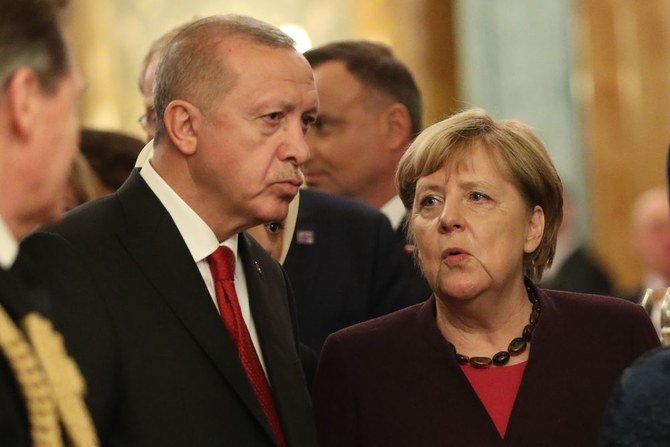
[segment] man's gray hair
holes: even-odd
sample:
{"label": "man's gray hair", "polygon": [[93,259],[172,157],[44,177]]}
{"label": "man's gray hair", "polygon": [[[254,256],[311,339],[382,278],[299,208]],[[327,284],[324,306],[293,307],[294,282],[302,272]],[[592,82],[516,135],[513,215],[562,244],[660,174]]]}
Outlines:
{"label": "man's gray hair", "polygon": [[219,99],[232,87],[236,75],[226,68],[225,63],[217,54],[217,47],[225,38],[236,37],[247,38],[253,42],[272,47],[294,49],[295,41],[275,26],[247,16],[227,14],[208,17],[194,21],[175,35],[167,45],[161,57],[158,65],[154,87],[154,104],[157,118],[156,127],[156,140],[158,141],[165,135],[165,127],[163,117],[168,104],[175,99],[183,99],[195,102],[198,107],[207,107],[213,99]]}

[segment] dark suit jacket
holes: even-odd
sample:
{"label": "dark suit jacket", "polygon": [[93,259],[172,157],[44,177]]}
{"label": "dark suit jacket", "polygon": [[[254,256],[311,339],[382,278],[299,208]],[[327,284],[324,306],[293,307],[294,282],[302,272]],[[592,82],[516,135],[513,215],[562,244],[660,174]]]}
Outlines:
{"label": "dark suit jacket", "polygon": [[[0,349],[0,445],[16,447],[31,446],[30,427],[23,398],[15,380],[14,373]],[[48,295],[44,289],[25,276],[30,273],[20,265],[24,257],[23,252],[10,272],[0,268],[0,303],[5,310],[18,325],[26,314],[36,311],[45,317],[49,317]]]}
{"label": "dark suit jacket", "polygon": [[582,246],[574,250],[564,261],[559,267],[558,271],[554,277],[542,282],[542,287],[550,289],[594,294],[609,295],[613,294],[613,286],[611,281],[604,269],[586,247]]}
{"label": "dark suit jacket", "polygon": [[510,418],[505,440],[501,439],[486,410],[456,361],[452,348],[443,337],[435,321],[435,299],[341,331],[329,337],[324,346],[313,392],[318,427],[322,447],[375,446],[457,446],[592,447],[596,444],[598,429],[608,397],[621,372],[641,354],[660,343],[643,309],[621,299],[551,291],[539,291],[542,312],[533,334],[530,356]]}
{"label": "dark suit jacket", "polygon": [[[51,231],[38,234],[27,242],[31,249],[44,254],[50,279],[57,284],[62,302],[69,303],[70,317],[62,320],[62,330],[89,383],[89,403],[103,443],[114,446],[273,446],[276,442],[239,360],[236,349],[221,321],[196,265],[170,216],[136,170],[116,194],[76,209]],[[243,263],[249,292],[250,304],[282,428],[289,446],[315,446],[311,406],[301,368],[293,326],[293,314],[290,289],[281,267],[250,237],[240,234],[239,253]],[[97,327],[97,331],[88,335],[81,333],[80,324]],[[71,306],[76,300],[80,308]]]}
{"label": "dark suit jacket", "polygon": [[606,410],[598,447],[667,447],[670,443],[670,349],[660,348],[645,354],[626,370],[612,395]]}
{"label": "dark suit jacket", "polygon": [[299,210],[294,235],[284,266],[295,292],[300,341],[318,351],[328,335],[342,328],[386,314],[418,302],[407,292],[406,281],[408,273],[405,269],[404,260],[388,219],[379,211],[354,201],[312,190],[301,190]]}

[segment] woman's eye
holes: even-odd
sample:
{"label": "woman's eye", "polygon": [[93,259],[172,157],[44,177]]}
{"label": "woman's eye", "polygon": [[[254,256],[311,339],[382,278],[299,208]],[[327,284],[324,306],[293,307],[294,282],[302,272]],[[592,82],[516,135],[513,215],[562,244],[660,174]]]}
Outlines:
{"label": "woman's eye", "polygon": [[472,200],[477,202],[486,200],[489,197],[484,194],[477,192],[472,192],[470,196]]}
{"label": "woman's eye", "polygon": [[420,207],[429,207],[433,206],[437,204],[437,199],[433,196],[427,196],[423,198],[422,198],[419,203]]}

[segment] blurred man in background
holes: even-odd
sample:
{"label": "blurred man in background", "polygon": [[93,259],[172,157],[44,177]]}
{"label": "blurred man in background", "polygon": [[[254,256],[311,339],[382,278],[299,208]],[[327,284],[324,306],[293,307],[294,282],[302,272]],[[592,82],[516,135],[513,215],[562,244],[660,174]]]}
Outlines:
{"label": "blurred man in background", "polygon": [[16,447],[39,445],[61,445],[64,441],[77,446],[98,445],[90,417],[83,401],[84,384],[76,364],[68,356],[61,336],[54,330],[51,297],[40,281],[41,272],[32,265],[33,260],[17,245],[39,225],[57,221],[63,211],[70,167],[77,151],[78,129],[77,104],[83,83],[60,22],[66,2],[43,0],[0,0],[0,177],[0,445]]}
{"label": "blurred man in background", "polygon": [[313,131],[307,136],[312,156],[305,166],[305,180],[310,187],[356,200],[379,210],[386,215],[397,234],[400,250],[405,251],[405,267],[412,279],[407,283],[411,294],[417,302],[431,295],[427,284],[413,264],[411,256],[414,247],[406,246],[405,220],[406,211],[396,191],[395,174],[398,163],[410,143],[422,129],[422,104],[420,92],[409,69],[393,55],[391,49],[381,44],[365,41],[343,41],[329,44],[309,50],[304,54],[314,70],[320,101],[320,112]]}
{"label": "blurred man in background", "polygon": [[113,193],[123,184],[133,170],[137,158],[144,145],[142,141],[132,136],[116,131],[111,131],[88,128],[83,128],[81,132],[80,150],[88,162],[95,176],[95,197],[101,197]]}
{"label": "blurred man in background", "polygon": [[[633,253],[639,262],[643,270],[643,280],[639,287],[631,294],[630,298],[638,302],[647,288],[658,289],[670,286],[670,207],[668,201],[667,188],[659,186],[645,191],[638,196],[632,205],[631,216],[630,245]],[[651,307],[651,313],[652,321],[660,334],[660,307],[663,294],[653,294],[655,301]]]}
{"label": "blurred man in background", "polygon": [[564,191],[563,219],[559,230],[555,254],[551,267],[543,273],[540,285],[545,288],[558,290],[605,295],[612,295],[613,291],[612,282],[607,272],[589,246],[584,243],[580,243],[577,231],[577,223],[576,208],[570,195]]}

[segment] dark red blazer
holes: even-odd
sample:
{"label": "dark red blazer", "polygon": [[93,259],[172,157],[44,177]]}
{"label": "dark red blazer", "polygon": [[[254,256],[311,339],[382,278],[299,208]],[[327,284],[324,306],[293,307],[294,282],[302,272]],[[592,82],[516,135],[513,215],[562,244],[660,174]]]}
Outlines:
{"label": "dark red blazer", "polygon": [[621,372],[646,350],[659,345],[659,340],[646,314],[640,306],[615,298],[555,291],[539,290],[542,312],[533,335],[529,360],[510,419],[505,440],[501,438],[483,406],[456,361],[451,348],[440,332],[435,321],[435,298],[389,315],[339,331],[328,338],[324,347],[314,387],[314,400],[321,447],[374,446],[469,446],[538,446],[575,447],[596,445],[599,427],[607,400]]}

